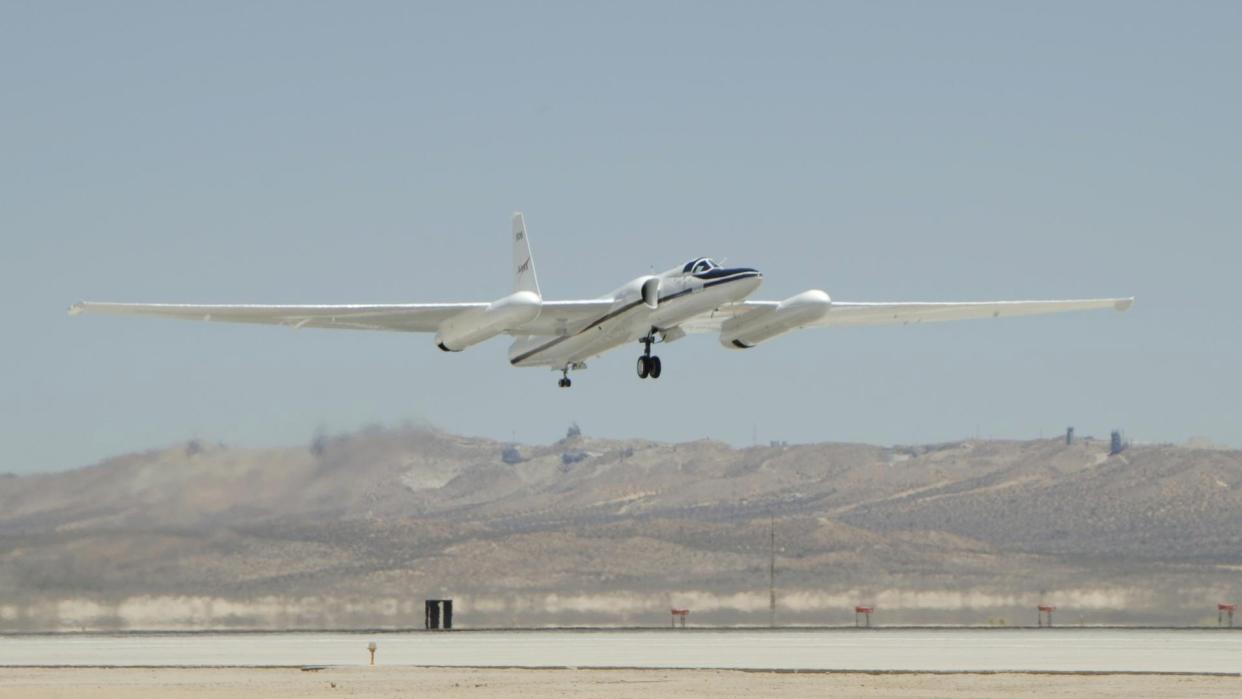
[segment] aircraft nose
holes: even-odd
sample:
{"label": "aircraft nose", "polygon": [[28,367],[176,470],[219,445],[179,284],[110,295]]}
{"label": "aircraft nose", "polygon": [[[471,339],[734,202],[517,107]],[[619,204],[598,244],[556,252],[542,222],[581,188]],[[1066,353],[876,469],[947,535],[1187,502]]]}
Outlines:
{"label": "aircraft nose", "polygon": [[760,286],[762,282],[763,276],[757,269],[751,268],[736,268],[730,271],[735,274],[745,274],[739,281],[747,289],[746,293],[748,294],[752,292]]}
{"label": "aircraft nose", "polygon": [[731,289],[746,289],[748,293],[758,287],[762,279],[762,275],[757,269],[744,267],[724,268],[718,267],[702,273],[698,273],[693,276],[704,281],[706,285],[713,286],[720,284],[728,284]]}

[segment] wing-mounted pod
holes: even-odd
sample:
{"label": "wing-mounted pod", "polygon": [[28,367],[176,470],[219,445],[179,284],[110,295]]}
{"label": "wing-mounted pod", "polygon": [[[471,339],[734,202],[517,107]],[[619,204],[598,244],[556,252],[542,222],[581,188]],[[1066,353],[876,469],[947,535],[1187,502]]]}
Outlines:
{"label": "wing-mounted pod", "polygon": [[469,310],[450,317],[441,323],[434,343],[443,351],[458,351],[535,320],[540,315],[542,304],[540,296],[532,291],[518,291],[490,304],[486,307]]}
{"label": "wing-mounted pod", "polygon": [[746,349],[786,333],[814,323],[823,318],[831,310],[831,300],[828,294],[821,290],[808,290],[784,300],[773,306],[755,309],[726,321],[721,328],[720,342],[726,347],[732,349]]}

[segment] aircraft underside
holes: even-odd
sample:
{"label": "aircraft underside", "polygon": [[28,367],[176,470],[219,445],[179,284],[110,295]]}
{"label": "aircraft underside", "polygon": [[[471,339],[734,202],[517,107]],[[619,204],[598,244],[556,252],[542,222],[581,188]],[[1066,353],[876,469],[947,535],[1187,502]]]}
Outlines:
{"label": "aircraft underside", "polygon": [[617,302],[609,311],[571,331],[552,337],[524,337],[516,339],[508,351],[511,365],[521,367],[549,367],[562,370],[561,387],[570,387],[569,370],[585,368],[588,360],[629,343],[641,343],[644,351],[635,364],[638,377],[657,379],[662,373],[662,363],[659,357],[652,354],[652,344],[676,340],[686,334],[679,329],[682,323],[727,304],[742,300],[759,286],[762,276],[750,269],[721,279],[712,286],[691,284],[645,301],[641,296],[634,300]]}

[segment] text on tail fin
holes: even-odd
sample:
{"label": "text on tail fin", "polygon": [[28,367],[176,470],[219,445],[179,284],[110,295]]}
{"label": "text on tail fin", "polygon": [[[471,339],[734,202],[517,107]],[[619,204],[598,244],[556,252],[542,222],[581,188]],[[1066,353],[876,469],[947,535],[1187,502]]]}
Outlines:
{"label": "text on tail fin", "polygon": [[515,212],[512,221],[514,284],[514,291],[530,291],[541,296],[528,236],[522,212]]}

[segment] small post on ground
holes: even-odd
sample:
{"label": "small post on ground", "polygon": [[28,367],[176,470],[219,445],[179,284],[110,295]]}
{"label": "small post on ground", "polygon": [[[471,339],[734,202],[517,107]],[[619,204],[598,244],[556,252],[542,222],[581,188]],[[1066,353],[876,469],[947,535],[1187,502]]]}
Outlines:
{"label": "small post on ground", "polygon": [[769,584],[769,627],[774,628],[775,626],[776,603],[775,584],[775,539],[774,516],[770,516],[770,551]]}
{"label": "small post on ground", "polygon": [[1038,626],[1042,627],[1045,626],[1045,617],[1046,619],[1046,626],[1051,627],[1053,626],[1052,615],[1056,608],[1055,606],[1042,604],[1038,606]]}
{"label": "small post on ground", "polygon": [[375,641],[370,641],[367,647],[370,654],[370,665],[373,666],[375,665],[375,654],[377,649],[377,645]]}
{"label": "small post on ground", "polygon": [[1228,627],[1233,628],[1233,623],[1234,613],[1236,609],[1236,604],[1228,603],[1218,603],[1218,626],[1224,625],[1225,617],[1227,613]]}
{"label": "small post on ground", "polygon": [[874,610],[874,606],[855,606],[855,623],[856,627],[864,626],[864,624],[859,622],[865,620],[865,625],[868,629],[871,625],[871,615]]}

